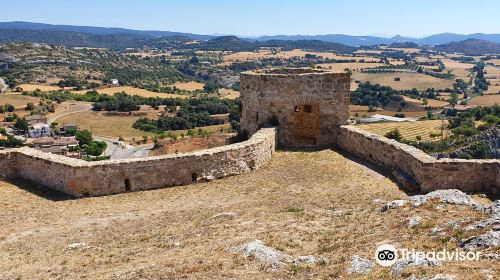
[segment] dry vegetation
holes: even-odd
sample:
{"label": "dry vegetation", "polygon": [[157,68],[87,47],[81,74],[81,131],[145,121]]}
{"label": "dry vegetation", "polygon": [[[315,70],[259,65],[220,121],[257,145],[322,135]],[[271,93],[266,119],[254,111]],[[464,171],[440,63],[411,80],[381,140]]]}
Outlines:
{"label": "dry vegetation", "polygon": [[[377,84],[386,85],[398,90],[410,89],[415,88],[419,90],[425,90],[429,88],[441,89],[448,88],[453,88],[453,84],[454,80],[450,80],[438,78],[423,74],[413,73],[368,73],[354,72],[352,76],[353,80],[357,80],[365,82],[368,81],[373,84]],[[396,76],[400,78],[400,81],[395,81]]]}
{"label": "dry vegetation", "polygon": [[[403,138],[409,140],[416,140],[416,136],[421,136],[423,140],[439,140],[440,137],[431,138],[430,135],[432,133],[440,134],[442,121],[440,120],[428,120],[424,121],[411,122],[389,123],[380,123],[364,124],[359,126],[363,129],[375,133],[383,137],[387,132],[397,128],[400,132]],[[447,130],[447,122],[444,122],[444,133],[445,137],[451,135],[451,131]]]}
{"label": "dry vegetation", "polygon": [[38,104],[40,99],[39,98],[26,96],[19,94],[13,94],[9,93],[7,94],[0,94],[0,105],[10,104],[17,108],[18,109],[23,109],[29,101],[36,105]]}
{"label": "dry vegetation", "polygon": [[471,98],[468,102],[469,105],[474,105],[491,106],[496,104],[500,104],[500,94],[496,94],[494,95],[489,95],[479,96]]}
{"label": "dry vegetation", "polygon": [[[154,110],[143,105],[141,110],[130,114],[126,113],[113,113],[88,111],[75,113],[67,116],[60,117],[57,121],[60,124],[71,123],[69,122],[78,123],[81,129],[87,129],[92,131],[96,135],[114,138],[122,137],[129,142],[133,138],[140,139],[144,136],[154,136],[154,133],[136,129],[132,127],[133,123],[138,119],[142,117],[157,118],[163,108],[161,106],[159,110]],[[205,127],[202,129],[209,131],[217,131],[222,128],[226,129],[229,128],[229,124],[224,124]],[[175,135],[187,134],[187,130],[179,130],[174,132]]]}
{"label": "dry vegetation", "polygon": [[[383,213],[379,211],[382,204],[373,199],[391,200],[407,198],[407,194],[386,177],[335,152],[327,150],[313,153],[293,152],[278,152],[263,170],[205,183],[149,191],[74,200],[65,200],[41,187],[15,182],[17,186],[0,181],[2,216],[0,220],[0,272],[3,279],[219,279],[287,279],[367,279],[363,276],[346,274],[352,256],[357,254],[373,260],[374,249],[383,242],[420,250],[455,249],[457,243],[451,239],[436,238],[429,235],[431,228],[459,218],[479,218],[479,214],[468,207],[447,205],[443,208],[432,202],[418,208],[407,207]],[[255,239],[263,240],[267,245],[292,256],[307,255],[326,256],[329,261],[324,264],[308,264],[288,265],[275,272],[266,272],[266,267],[253,257],[246,258],[231,249]],[[451,262],[439,267],[406,268],[401,277],[406,278],[412,275],[419,277],[445,273],[459,275],[458,279],[484,279],[481,269],[488,268],[498,276],[500,270],[495,260],[482,260],[478,262]],[[376,265],[370,279],[394,279],[389,269]],[[416,228],[408,228],[408,217],[420,215],[424,222]],[[454,231],[451,236],[458,239],[469,237],[469,233]],[[234,216],[213,218],[222,212],[235,212]],[[85,243],[81,248],[69,249],[68,244]]]}

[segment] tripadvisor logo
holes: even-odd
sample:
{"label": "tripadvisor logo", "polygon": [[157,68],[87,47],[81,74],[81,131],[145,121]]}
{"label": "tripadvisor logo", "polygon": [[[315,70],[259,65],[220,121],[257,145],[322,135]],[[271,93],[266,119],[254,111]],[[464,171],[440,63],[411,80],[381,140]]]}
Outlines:
{"label": "tripadvisor logo", "polygon": [[375,259],[378,264],[386,267],[391,266],[399,260],[412,260],[417,261],[421,260],[438,261],[478,261],[480,256],[481,251],[474,252],[468,252],[456,250],[450,251],[444,249],[440,251],[434,252],[429,252],[417,251],[414,249],[408,249],[404,248],[396,249],[395,246],[388,244],[384,244],[379,246],[375,252]]}
{"label": "tripadvisor logo", "polygon": [[382,266],[392,266],[397,260],[398,259],[397,252],[396,248],[392,245],[388,244],[383,244],[378,247],[375,253],[375,259],[378,264]]}

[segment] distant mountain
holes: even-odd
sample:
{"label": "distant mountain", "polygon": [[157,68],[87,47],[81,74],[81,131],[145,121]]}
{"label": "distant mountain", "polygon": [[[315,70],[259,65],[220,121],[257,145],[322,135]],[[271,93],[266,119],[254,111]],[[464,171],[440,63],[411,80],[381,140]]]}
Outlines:
{"label": "distant mountain", "polygon": [[[208,41],[220,37],[215,35],[206,35],[167,31],[143,30],[137,30],[121,28],[63,25],[54,25],[50,24],[16,21],[12,22],[0,22],[0,32],[4,35],[0,37],[0,42],[8,42],[24,40],[29,36],[33,36],[38,40],[41,36],[36,35],[36,31],[45,32],[51,36],[56,36],[56,32],[69,32],[102,36],[131,35],[137,36],[132,38],[142,38],[141,41],[148,37],[167,37],[178,36],[197,40]],[[414,43],[421,45],[436,45],[445,44],[456,41],[462,41],[468,39],[477,39],[500,43],[500,34],[486,34],[478,33],[465,35],[461,34],[446,33],[432,35],[424,38],[414,38],[397,35],[391,38],[380,37],[376,36],[356,36],[341,34],[311,35],[280,35],[240,38],[242,40],[251,42],[256,41],[270,41],[274,40],[283,41],[295,41],[299,40],[314,41],[320,41],[332,43],[337,43],[354,47],[384,44],[389,45],[395,43],[403,43],[407,42]],[[63,37],[71,36],[70,33],[61,33]],[[19,33],[17,38],[15,32]],[[106,39],[111,37],[101,37]]]}
{"label": "distant mountain", "polygon": [[439,51],[450,52],[458,52],[463,53],[467,55],[473,55],[496,54],[500,54],[500,44],[488,41],[475,39],[467,39],[467,40],[456,42],[451,42],[446,44],[440,45],[435,46],[434,49]]}
{"label": "distant mountain", "polygon": [[417,48],[420,46],[416,43],[412,42],[405,42],[399,43],[393,43],[389,46],[392,48]]}
{"label": "distant mountain", "polygon": [[496,43],[500,43],[500,34],[486,34],[478,33],[465,35],[461,34],[445,33],[437,34],[422,38],[414,38],[397,35],[391,38],[387,38],[372,36],[355,36],[339,34],[315,35],[286,35],[262,36],[255,39],[260,40],[271,40],[275,39],[280,40],[319,40],[327,42],[334,42],[354,46],[373,45],[384,44],[389,45],[395,43],[403,43],[407,42],[414,43],[421,45],[433,45],[444,44],[455,41],[460,41],[468,39],[476,39],[492,41]]}
{"label": "distant mountain", "polygon": [[355,36],[340,34],[330,34],[326,35],[284,35],[266,36],[262,36],[255,39],[260,41],[279,40],[287,41],[302,40],[318,40],[326,42],[338,43],[347,45],[352,46],[373,45],[384,44],[390,44],[394,42],[392,39],[378,37],[372,36]]}
{"label": "distant mountain", "polygon": [[461,34],[447,33],[440,33],[442,34],[437,34],[426,37],[414,42],[424,45],[433,45],[446,44],[451,42],[462,41],[469,39],[476,39],[490,41],[496,43],[500,43],[500,34],[488,34],[478,33],[465,35]]}
{"label": "distant mountain", "polygon": [[158,37],[147,35],[125,34],[126,33],[116,34],[95,34],[53,30],[27,30],[5,29],[0,29],[0,43],[11,43],[30,42],[43,43],[55,45],[61,45],[69,47],[84,47],[107,48],[115,49],[134,48],[146,46],[155,47],[170,47],[176,44],[181,44],[193,39],[185,37]]}
{"label": "distant mountain", "polygon": [[88,26],[60,25],[37,23],[18,21],[13,22],[0,22],[0,30],[41,30],[64,31],[83,33],[87,33],[97,35],[105,35],[128,34],[147,36],[157,36],[161,37],[182,36],[197,40],[210,40],[219,36],[194,34],[188,33],[165,31],[143,30],[137,30],[121,28],[96,27]]}

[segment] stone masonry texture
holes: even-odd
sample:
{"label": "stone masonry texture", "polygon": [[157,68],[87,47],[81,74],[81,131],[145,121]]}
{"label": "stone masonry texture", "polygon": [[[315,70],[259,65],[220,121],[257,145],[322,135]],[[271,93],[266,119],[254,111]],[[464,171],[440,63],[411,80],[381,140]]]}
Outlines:
{"label": "stone masonry texture", "polygon": [[323,147],[329,147],[336,143],[337,130],[340,125],[347,124],[349,115],[350,93],[350,73],[338,73],[322,70],[295,68],[286,68],[284,69],[272,69],[252,71],[242,73],[240,85],[242,108],[240,126],[241,130],[251,135],[257,132],[259,128],[267,124],[278,125],[278,143],[280,148],[289,148],[306,146]]}

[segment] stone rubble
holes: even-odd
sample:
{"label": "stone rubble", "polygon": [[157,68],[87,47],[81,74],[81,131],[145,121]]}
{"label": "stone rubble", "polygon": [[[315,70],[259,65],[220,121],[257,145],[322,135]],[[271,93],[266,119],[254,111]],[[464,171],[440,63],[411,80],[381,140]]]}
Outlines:
{"label": "stone rubble", "polygon": [[347,273],[352,274],[359,274],[366,275],[370,273],[372,271],[374,264],[366,258],[358,255],[354,255],[351,259],[351,266],[347,271]]}
{"label": "stone rubble", "polygon": [[418,258],[409,258],[402,260],[398,261],[392,265],[392,271],[393,275],[400,275],[406,267],[419,266],[441,266],[442,262],[435,260],[431,260],[426,258],[422,259]]}
{"label": "stone rubble", "polygon": [[283,253],[277,250],[265,245],[265,243],[261,240],[256,239],[241,246],[233,251],[243,254],[246,257],[252,256],[259,260],[263,264],[268,266],[268,271],[272,272],[277,270],[284,266],[287,263],[296,264],[303,263],[310,264],[323,263],[327,263],[328,259],[325,257],[318,257],[310,255],[304,256],[299,256],[295,258],[289,255]]}
{"label": "stone rubble", "polygon": [[423,219],[421,218],[423,217],[418,216],[414,216],[409,219],[409,227],[412,228],[413,228],[421,224]]}
{"label": "stone rubble", "polygon": [[467,250],[475,250],[487,248],[494,248],[500,246],[500,226],[499,228],[495,228],[483,234],[465,239],[459,242],[459,246]]}
{"label": "stone rubble", "polygon": [[382,207],[380,211],[383,212],[387,211],[391,209],[394,209],[402,207],[406,205],[408,201],[404,200],[395,200],[387,203]]}

